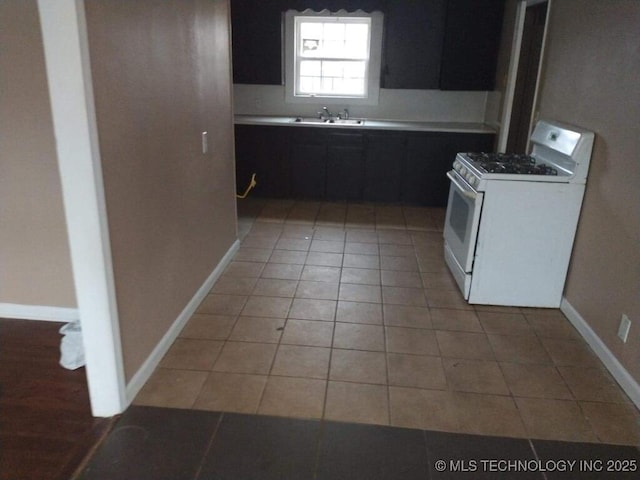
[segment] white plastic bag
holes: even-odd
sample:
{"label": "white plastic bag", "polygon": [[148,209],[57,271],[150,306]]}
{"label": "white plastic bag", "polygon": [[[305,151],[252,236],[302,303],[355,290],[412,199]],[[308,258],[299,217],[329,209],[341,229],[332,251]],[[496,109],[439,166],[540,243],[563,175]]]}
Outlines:
{"label": "white plastic bag", "polygon": [[85,365],[85,359],[81,328],[79,321],[73,321],[61,327],[59,331],[63,336],[60,348],[61,352],[60,365],[65,368],[70,370],[74,370]]}

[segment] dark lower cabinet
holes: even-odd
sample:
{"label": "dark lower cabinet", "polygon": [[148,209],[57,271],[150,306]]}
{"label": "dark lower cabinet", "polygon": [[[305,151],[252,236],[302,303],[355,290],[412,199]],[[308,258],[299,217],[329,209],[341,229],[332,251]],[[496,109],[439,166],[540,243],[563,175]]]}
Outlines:
{"label": "dark lower cabinet", "polygon": [[407,142],[407,150],[405,174],[403,176],[402,201],[411,204],[438,206],[441,202],[441,185],[448,186],[448,182],[443,178],[440,165],[443,161],[447,161],[449,170],[455,157],[455,152],[451,158],[446,147],[448,134],[435,134],[428,133],[417,135],[409,135]]}
{"label": "dark lower cabinet", "polygon": [[389,202],[396,202],[400,201],[401,178],[404,164],[406,136],[402,134],[378,132],[369,132],[366,139],[366,153],[364,177],[364,199],[368,201]]}
{"label": "dark lower cabinet", "polygon": [[457,153],[462,152],[486,152],[493,151],[494,134],[436,132],[414,133],[408,135],[407,142],[406,167],[403,176],[402,203],[439,207],[445,207],[448,201],[449,183],[445,173],[451,169]]}
{"label": "dark lower cabinet", "polygon": [[450,181],[446,177],[458,152],[470,152],[493,151],[494,134],[437,132],[409,132],[374,130],[345,131],[341,129],[236,125],[236,171],[238,191],[243,191],[253,173],[257,173],[258,185],[252,195],[260,197],[328,200],[337,201],[370,201],[440,207],[446,206]]}
{"label": "dark lower cabinet", "polygon": [[325,195],[326,175],[325,147],[318,145],[293,145],[291,151],[291,197],[298,199],[323,199]]}
{"label": "dark lower cabinet", "polygon": [[359,133],[332,133],[327,136],[327,162],[326,195],[327,200],[338,200],[361,201],[363,197],[363,184],[364,158],[363,135]]}
{"label": "dark lower cabinet", "polygon": [[293,198],[300,198],[359,201],[363,199],[363,133],[355,132],[348,133],[321,128],[291,128],[290,133],[290,158],[291,186],[290,190]]}
{"label": "dark lower cabinet", "polygon": [[252,174],[256,174],[257,185],[251,194],[255,196],[273,198],[287,198],[290,194],[289,187],[290,183],[288,163],[289,159],[289,151],[288,136],[286,130],[280,127],[241,125],[235,125],[236,174],[236,187],[238,192],[242,193],[247,187],[251,179]]}

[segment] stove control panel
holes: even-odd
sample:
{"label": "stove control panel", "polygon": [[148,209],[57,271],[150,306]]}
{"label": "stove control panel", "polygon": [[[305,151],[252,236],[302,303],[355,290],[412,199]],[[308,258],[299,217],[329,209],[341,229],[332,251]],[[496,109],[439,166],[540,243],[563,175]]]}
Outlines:
{"label": "stove control panel", "polygon": [[456,159],[453,164],[454,170],[458,172],[471,186],[476,186],[479,181],[477,177],[463,165],[460,161]]}

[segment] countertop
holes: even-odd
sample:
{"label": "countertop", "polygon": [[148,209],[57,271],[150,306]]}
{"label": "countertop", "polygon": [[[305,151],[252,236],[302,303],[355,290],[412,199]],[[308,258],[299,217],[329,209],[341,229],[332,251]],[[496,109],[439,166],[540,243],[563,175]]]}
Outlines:
{"label": "countertop", "polygon": [[300,127],[325,128],[338,128],[350,130],[387,130],[410,131],[435,132],[481,133],[492,134],[496,133],[495,129],[486,124],[480,123],[452,122],[431,122],[365,119],[363,125],[316,124],[296,123],[294,116],[279,116],[235,115],[235,124],[246,125],[263,125]]}

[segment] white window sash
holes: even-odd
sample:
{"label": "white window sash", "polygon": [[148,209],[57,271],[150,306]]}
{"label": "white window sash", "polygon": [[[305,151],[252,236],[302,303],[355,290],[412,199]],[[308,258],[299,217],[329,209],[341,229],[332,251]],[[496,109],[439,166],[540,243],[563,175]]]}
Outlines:
{"label": "white window sash", "polygon": [[[382,16],[381,12],[366,13],[361,11],[353,12],[330,12],[326,10],[321,12],[300,12],[289,10],[285,15],[285,99],[287,103],[303,103],[318,104],[333,99],[348,100],[350,105],[377,105],[379,95],[382,41]],[[300,23],[309,22],[318,22],[327,23],[327,17],[335,18],[337,22],[353,18],[355,23],[367,23],[371,26],[368,31],[368,50],[365,58],[356,57],[306,56],[297,53],[298,28]],[[302,61],[335,62],[341,63],[356,62],[364,62],[365,69],[364,78],[363,95],[357,95],[350,93],[303,93],[299,84],[300,76],[300,65]],[[317,79],[331,78],[320,75]],[[367,17],[361,20],[356,20],[357,17]]]}

